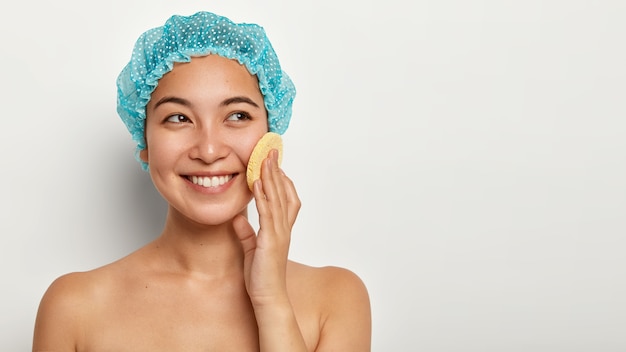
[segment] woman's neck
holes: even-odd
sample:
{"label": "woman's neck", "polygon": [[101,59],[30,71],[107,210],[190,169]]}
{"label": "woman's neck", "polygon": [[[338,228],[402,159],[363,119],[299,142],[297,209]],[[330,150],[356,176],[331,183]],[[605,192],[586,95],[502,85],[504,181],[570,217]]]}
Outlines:
{"label": "woman's neck", "polygon": [[[161,236],[152,243],[169,270],[178,271],[182,274],[205,276],[209,278],[218,278],[242,272],[243,264],[243,254],[240,242],[233,229],[231,220],[222,224],[209,226],[196,223],[174,211],[170,210]],[[243,215],[247,216],[247,212],[243,211]]]}

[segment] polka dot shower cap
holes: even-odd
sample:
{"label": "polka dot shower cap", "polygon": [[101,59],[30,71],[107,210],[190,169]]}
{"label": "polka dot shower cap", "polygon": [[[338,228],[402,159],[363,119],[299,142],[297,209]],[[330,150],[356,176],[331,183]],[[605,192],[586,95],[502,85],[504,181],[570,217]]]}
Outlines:
{"label": "polka dot shower cap", "polygon": [[234,23],[227,18],[208,12],[199,12],[190,16],[171,16],[163,26],[151,29],[143,33],[135,44],[130,61],[123,69],[117,79],[117,111],[137,145],[135,156],[142,163],[142,167],[147,170],[148,165],[140,160],[139,152],[145,148],[144,128],[146,115],[146,106],[161,77],[172,69],[175,62],[189,62],[193,56],[202,56],[213,54],[236,60],[245,66],[252,75],[256,75],[268,114],[268,123],[270,131],[283,134],[289,125],[295,93],[295,87],[286,73],[282,71],[279,61],[263,28],[255,24]]}

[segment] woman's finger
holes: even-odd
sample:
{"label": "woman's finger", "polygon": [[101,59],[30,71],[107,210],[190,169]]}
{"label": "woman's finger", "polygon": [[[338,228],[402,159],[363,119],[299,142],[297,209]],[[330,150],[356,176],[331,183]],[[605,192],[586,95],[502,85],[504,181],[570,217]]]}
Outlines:
{"label": "woman's finger", "polygon": [[281,172],[283,180],[285,187],[287,203],[287,217],[289,228],[291,229],[295,223],[295,221],[301,207],[301,202],[298,196],[294,185],[291,179],[285,174]]}
{"label": "woman's finger", "polygon": [[279,172],[277,156],[277,151],[273,148],[268,154],[266,161],[262,166],[261,174],[261,178],[264,182],[265,185],[267,185],[266,194],[269,193],[270,201],[274,202],[278,205],[282,205],[281,201],[285,198],[281,197],[280,183]]}
{"label": "woman's finger", "polygon": [[257,179],[253,185],[253,192],[255,199],[256,208],[259,215],[259,226],[260,224],[259,234],[260,236],[263,229],[274,229],[274,222],[271,215],[271,211],[269,206],[267,197],[265,193],[265,187],[263,179]]}
{"label": "woman's finger", "polygon": [[284,180],[283,173],[278,162],[278,151],[274,149],[270,151],[271,165],[271,172],[273,181],[277,192],[277,196],[279,201],[280,208],[283,219],[287,220],[288,216],[288,203],[286,187]]}
{"label": "woman's finger", "polygon": [[281,173],[278,167],[277,152],[276,150],[272,150],[262,164],[261,175],[263,193],[265,194],[267,209],[274,221],[274,224],[283,226],[288,223],[286,220],[288,215],[287,210],[287,201],[286,197]]}

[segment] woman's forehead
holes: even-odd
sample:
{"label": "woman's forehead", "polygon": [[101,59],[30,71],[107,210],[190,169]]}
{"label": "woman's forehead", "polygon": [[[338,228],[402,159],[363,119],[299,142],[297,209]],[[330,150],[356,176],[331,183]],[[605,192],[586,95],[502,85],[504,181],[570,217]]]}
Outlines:
{"label": "woman's forehead", "polygon": [[260,106],[264,106],[264,99],[259,86],[257,77],[249,73],[246,67],[234,60],[221,57],[217,55],[209,55],[211,56],[195,57],[189,62],[175,64],[172,70],[166,74],[160,79],[156,88],[153,92],[148,106],[150,107],[165,96],[174,96],[190,100],[204,100],[208,98],[212,101],[220,101],[238,96],[245,97],[253,101]]}

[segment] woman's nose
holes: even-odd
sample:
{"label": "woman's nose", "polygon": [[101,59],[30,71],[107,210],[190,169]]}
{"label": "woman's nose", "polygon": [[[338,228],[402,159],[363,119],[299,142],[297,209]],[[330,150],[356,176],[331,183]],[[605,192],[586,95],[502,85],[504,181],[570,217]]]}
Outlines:
{"label": "woman's nose", "polygon": [[190,151],[190,158],[201,160],[207,164],[212,163],[224,157],[228,154],[228,147],[223,137],[216,128],[201,128],[196,131],[192,147]]}

